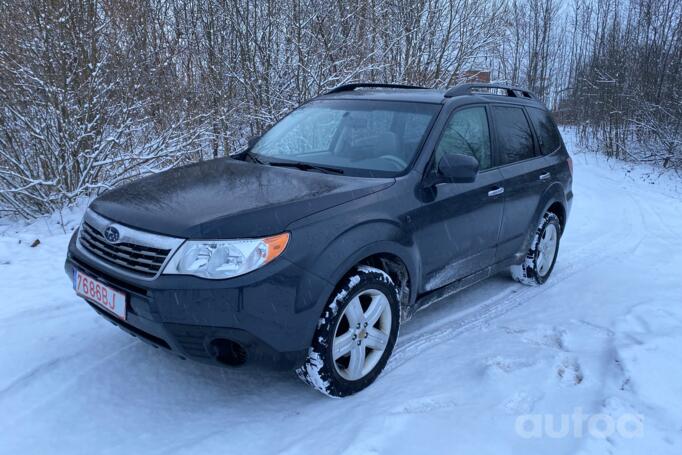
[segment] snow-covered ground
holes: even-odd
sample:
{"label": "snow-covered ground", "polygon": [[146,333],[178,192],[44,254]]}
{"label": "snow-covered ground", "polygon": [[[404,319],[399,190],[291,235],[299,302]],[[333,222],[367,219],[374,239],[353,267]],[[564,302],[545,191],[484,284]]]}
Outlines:
{"label": "snow-covered ground", "polygon": [[[62,265],[68,238],[54,217],[28,226],[0,223],[0,453],[201,453],[427,453],[502,454],[623,453],[682,454],[682,186],[677,178],[641,179],[648,171],[607,162],[593,155],[576,155],[575,160],[575,203],[553,277],[544,287],[528,288],[498,276],[422,311],[404,327],[393,358],[376,383],[358,395],[341,400],[327,398],[304,385],[293,374],[269,372],[250,368],[224,369],[188,362],[139,342],[102,319],[74,295]],[[65,215],[67,231],[76,226],[78,211]],[[29,247],[37,237],[41,245]]]}

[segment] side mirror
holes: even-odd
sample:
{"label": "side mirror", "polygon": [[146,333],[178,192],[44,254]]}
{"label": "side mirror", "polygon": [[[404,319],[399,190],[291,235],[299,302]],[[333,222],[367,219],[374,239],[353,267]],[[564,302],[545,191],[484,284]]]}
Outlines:
{"label": "side mirror", "polygon": [[459,154],[447,154],[442,157],[438,163],[438,174],[436,177],[436,183],[444,182],[451,183],[470,183],[475,181],[479,170],[479,163],[477,159],[469,155]]}
{"label": "side mirror", "polygon": [[250,149],[257,143],[261,136],[254,136],[247,139],[247,145],[248,149]]}

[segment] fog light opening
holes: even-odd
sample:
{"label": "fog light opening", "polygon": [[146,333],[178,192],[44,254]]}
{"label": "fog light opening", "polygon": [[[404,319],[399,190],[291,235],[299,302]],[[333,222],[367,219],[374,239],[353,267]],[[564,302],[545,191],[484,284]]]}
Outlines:
{"label": "fog light opening", "polygon": [[247,356],[246,351],[243,346],[236,342],[228,339],[216,339],[211,341],[210,346],[210,352],[214,359],[222,364],[230,366],[238,366],[244,364]]}

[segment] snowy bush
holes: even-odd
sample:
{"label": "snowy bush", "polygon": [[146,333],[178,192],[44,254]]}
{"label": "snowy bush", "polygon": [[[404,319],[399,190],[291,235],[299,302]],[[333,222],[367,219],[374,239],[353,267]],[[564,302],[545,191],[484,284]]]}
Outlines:
{"label": "snowy bush", "polygon": [[93,2],[91,10],[68,3],[58,6],[45,4],[39,6],[25,5],[28,11],[3,3],[2,9],[16,25],[23,25],[20,33],[4,29],[2,35],[7,38],[0,46],[0,183],[0,209],[29,218],[52,212],[90,195],[142,174],[159,171],[200,156],[201,142],[206,136],[206,120],[201,116],[190,118],[182,110],[159,121],[150,114],[150,99],[131,90],[130,80],[116,68],[120,50],[106,44],[113,36],[102,32],[110,20],[98,9],[104,6]]}
{"label": "snowy bush", "polygon": [[370,5],[363,0],[321,1],[236,0],[231,2],[210,1],[189,3],[184,1],[92,0],[69,2],[42,0],[0,0],[0,171],[0,210],[28,218],[51,212],[131,178],[188,161],[230,154],[300,103],[338,84],[355,80],[405,81],[430,85],[452,85],[465,64],[472,64],[501,40],[501,0],[484,4],[465,0],[414,2],[380,0]]}
{"label": "snowy bush", "polygon": [[339,84],[358,81],[395,82],[442,88],[455,85],[479,70],[489,70],[492,80],[528,87],[566,122],[580,126],[584,137],[609,156],[641,160],[679,170],[682,111],[682,3],[676,0],[573,0],[570,4],[556,0],[494,0],[487,2],[464,0],[244,0],[188,2],[184,0],[84,0],[80,2],[44,0],[0,0],[0,212],[30,218],[68,206],[80,197],[90,197],[123,181],[190,161],[229,155],[299,104]]}

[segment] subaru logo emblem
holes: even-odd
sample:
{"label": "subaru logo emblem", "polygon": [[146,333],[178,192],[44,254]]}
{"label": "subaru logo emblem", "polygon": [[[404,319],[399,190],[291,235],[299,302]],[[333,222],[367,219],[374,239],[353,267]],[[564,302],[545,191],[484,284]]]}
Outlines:
{"label": "subaru logo emblem", "polygon": [[114,243],[118,242],[120,238],[120,234],[117,228],[113,226],[108,226],[104,231],[104,236],[106,240],[110,243]]}

